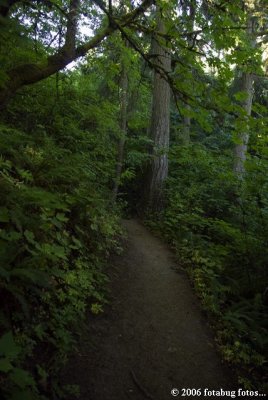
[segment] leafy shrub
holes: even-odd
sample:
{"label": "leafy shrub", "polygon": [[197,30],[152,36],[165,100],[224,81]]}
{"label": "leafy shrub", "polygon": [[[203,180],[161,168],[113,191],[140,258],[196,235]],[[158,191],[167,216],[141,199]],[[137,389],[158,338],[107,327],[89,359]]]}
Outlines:
{"label": "leafy shrub", "polygon": [[246,372],[251,374],[251,385],[259,385],[264,377],[264,371],[267,364],[267,319],[267,297],[266,293],[268,252],[267,237],[268,220],[267,215],[267,174],[265,162],[252,158],[249,162],[247,178],[244,183],[238,182],[232,174],[231,157],[227,151],[209,150],[201,145],[195,144],[186,148],[173,145],[170,156],[170,176],[166,193],[167,205],[161,216],[151,218],[150,224],[164,235],[175,249],[181,264],[187,268],[196,290],[206,310],[213,314],[218,331],[218,340],[224,356],[228,361],[240,364]]}
{"label": "leafy shrub", "polygon": [[[111,210],[109,202],[109,182],[112,178],[112,162],[113,150],[107,152],[104,143],[107,138],[103,133],[97,144],[96,136],[102,132],[97,119],[93,116],[96,133],[89,132],[90,125],[85,129],[81,120],[81,109],[85,111],[86,107],[79,97],[79,90],[69,85],[62,91],[63,99],[58,101],[53,113],[51,108],[54,100],[49,85],[39,85],[40,92],[37,98],[26,95],[21,103],[13,103],[0,128],[0,188],[1,192],[0,207],[0,297],[1,301],[0,344],[0,367],[1,397],[10,400],[57,398],[63,395],[63,390],[58,386],[57,377],[79,331],[88,304],[92,304],[92,312],[99,312],[104,299],[103,287],[107,278],[103,272],[103,265],[111,249],[116,248],[116,237],[119,233],[117,213]],[[73,92],[73,99],[69,103],[65,101],[64,90]]]}

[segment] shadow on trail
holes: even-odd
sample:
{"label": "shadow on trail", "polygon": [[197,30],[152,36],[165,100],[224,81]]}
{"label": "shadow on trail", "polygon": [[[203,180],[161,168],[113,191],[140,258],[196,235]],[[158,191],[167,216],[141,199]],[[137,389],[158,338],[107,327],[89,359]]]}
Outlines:
{"label": "shadow on trail", "polygon": [[[222,397],[205,395],[205,388],[212,390],[221,389],[225,391],[235,388],[233,374],[222,362],[216,350],[212,333],[184,272],[178,274],[174,269],[174,257],[162,242],[151,234],[137,220],[128,220],[123,222],[128,234],[128,241],[124,253],[113,261],[111,281],[111,303],[105,313],[89,321],[88,331],[83,337],[79,353],[69,363],[66,379],[70,383],[80,385],[81,394],[78,400],[142,400],[146,399],[165,400],[175,398],[224,399],[232,397],[226,395]],[[201,389],[201,397],[194,393],[183,396],[182,388]],[[170,395],[173,387],[180,390],[178,397]]]}

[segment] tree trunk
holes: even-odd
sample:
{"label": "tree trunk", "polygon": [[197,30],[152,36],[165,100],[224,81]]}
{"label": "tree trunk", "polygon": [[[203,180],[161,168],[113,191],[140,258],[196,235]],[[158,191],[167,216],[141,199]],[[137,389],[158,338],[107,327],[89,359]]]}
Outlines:
{"label": "tree trunk", "polygon": [[[187,28],[190,32],[193,31],[194,27],[195,18],[196,12],[196,0],[190,0],[186,1],[183,1],[181,5],[182,9],[182,15],[184,15],[185,20]],[[183,117],[182,136],[182,144],[187,147],[190,143],[191,120],[190,116],[186,115]],[[194,46],[193,39],[189,36],[187,41],[189,47]],[[188,104],[185,105],[187,112],[191,110],[191,106]]]}
{"label": "tree trunk", "polygon": [[[234,171],[236,175],[240,178],[244,176],[245,170],[245,165],[248,143],[249,137],[249,133],[248,129],[243,132],[239,133],[238,137],[239,143],[235,145],[234,167]],[[246,93],[247,97],[242,105],[245,111],[247,116],[251,115],[252,104],[253,92],[253,76],[249,73],[243,72],[241,78],[239,87],[239,91]]]}
{"label": "tree trunk", "polygon": [[[169,50],[161,43],[159,37],[154,37],[152,43],[152,54],[155,58],[155,64],[159,67],[154,72],[153,85],[152,108],[150,135],[153,141],[152,158],[149,175],[148,185],[149,187],[144,189],[148,192],[148,204],[150,208],[156,210],[161,209],[163,197],[163,190],[168,173],[168,154],[170,129],[169,125],[170,121],[170,89],[169,84],[165,78],[165,75],[171,71],[171,58]],[[163,19],[158,9],[157,14],[157,31],[162,34],[165,33],[165,27]]]}
{"label": "tree trunk", "polygon": [[[182,136],[182,142],[184,146],[188,146],[190,143],[190,136],[191,118],[188,116],[184,116],[183,119]],[[188,105],[186,105],[187,110],[190,110],[190,106]]]}
{"label": "tree trunk", "polygon": [[[234,172],[240,180],[242,179],[245,173],[245,163],[246,159],[249,136],[249,128],[247,127],[244,132],[239,132],[238,139],[239,143],[235,145],[234,154]],[[242,108],[244,109],[247,117],[251,116],[253,93],[253,85],[254,83],[253,74],[249,72],[242,72],[240,78],[238,82],[238,92],[242,92],[246,95],[245,99],[241,103]],[[256,39],[254,36],[254,19],[251,15],[248,17],[247,28],[247,35],[252,49],[256,48]]]}
{"label": "tree trunk", "polygon": [[113,191],[113,201],[116,201],[117,196],[121,177],[123,161],[124,157],[124,151],[125,143],[127,132],[127,114],[128,92],[128,78],[127,69],[125,65],[123,65],[121,74],[120,85],[120,127],[121,135],[118,146],[118,152],[116,170],[116,174],[114,186]]}

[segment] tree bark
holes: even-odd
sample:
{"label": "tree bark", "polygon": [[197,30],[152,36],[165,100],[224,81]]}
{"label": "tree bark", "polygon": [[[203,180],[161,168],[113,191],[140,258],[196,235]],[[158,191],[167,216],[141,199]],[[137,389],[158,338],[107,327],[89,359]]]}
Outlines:
{"label": "tree bark", "polygon": [[[163,191],[166,179],[168,175],[168,156],[170,129],[170,88],[169,84],[162,74],[161,75],[156,69],[154,72],[153,85],[152,108],[150,134],[153,141],[152,159],[149,176],[149,187],[144,190],[148,190],[148,204],[150,208],[157,210],[162,208],[163,198]],[[160,43],[160,39],[157,35],[153,38],[152,45],[152,54],[155,58],[155,63],[164,74],[168,74],[171,69],[171,57],[170,52],[164,44]],[[161,34],[165,34],[166,31],[164,22],[159,9],[157,11],[157,31]]]}
{"label": "tree bark", "polygon": [[113,191],[113,201],[116,201],[117,196],[120,183],[121,176],[124,156],[124,152],[125,142],[127,134],[127,116],[128,94],[128,79],[127,68],[123,63],[122,69],[120,83],[120,129],[121,136],[119,140],[118,147],[118,151],[116,169],[116,173],[114,186]]}
{"label": "tree bark", "polygon": [[[6,72],[8,78],[4,86],[0,91],[0,110],[4,108],[9,101],[19,89],[26,85],[32,84],[44,79],[54,74],[64,68],[70,63],[83,56],[90,50],[98,46],[107,36],[111,35],[114,31],[118,30],[120,26],[124,27],[129,25],[153,3],[153,0],[143,0],[140,6],[118,19],[116,24],[109,23],[109,24],[98,31],[93,38],[79,46],[75,47],[76,33],[76,23],[78,16],[78,12],[79,0],[71,0],[70,3],[69,17],[67,25],[67,29],[65,39],[65,44],[53,55],[40,62],[34,63],[27,63],[17,66]],[[5,9],[0,10],[3,14],[8,13]],[[10,5],[12,1],[10,0]]]}
{"label": "tree bark", "polygon": [[[242,179],[245,173],[245,163],[247,154],[247,150],[249,138],[249,128],[247,127],[244,132],[239,132],[238,139],[239,143],[235,144],[234,155],[234,172],[239,179]],[[243,92],[246,96],[245,100],[240,104],[244,110],[247,118],[251,116],[253,93],[253,89],[254,81],[253,74],[249,72],[242,72],[237,86],[239,92]],[[256,39],[254,36],[254,19],[249,15],[247,26],[247,33],[248,39],[250,42],[252,50],[256,47]]]}
{"label": "tree bark", "polygon": [[66,33],[64,48],[63,48],[66,53],[71,57],[75,56],[76,41],[77,31],[77,26],[79,11],[80,4],[80,0],[70,0],[70,4],[68,17]]}
{"label": "tree bark", "polygon": [[[196,13],[196,0],[189,0],[187,1],[183,1],[181,6],[182,8],[182,12],[187,23],[186,25],[188,30],[191,32],[194,28],[195,17]],[[183,117],[182,138],[182,144],[187,147],[190,143],[191,120],[190,116],[186,115]],[[189,47],[194,46],[193,39],[189,36],[187,41]],[[187,111],[191,111],[191,106],[187,103],[185,107]]]}
{"label": "tree bark", "polygon": [[[190,133],[191,123],[191,119],[190,117],[185,115],[183,118],[182,136],[182,142],[184,146],[188,146],[190,143]],[[190,110],[190,105],[187,104],[186,107],[187,110]]]}
{"label": "tree bark", "polygon": [[[235,145],[234,156],[234,171],[236,175],[240,178],[244,176],[245,170],[245,165],[248,143],[249,137],[249,133],[248,129],[243,132],[240,132],[238,136],[239,143]],[[251,116],[252,105],[253,91],[253,76],[249,73],[243,72],[240,79],[239,91],[246,93],[246,100],[242,105],[245,111],[247,116]]]}

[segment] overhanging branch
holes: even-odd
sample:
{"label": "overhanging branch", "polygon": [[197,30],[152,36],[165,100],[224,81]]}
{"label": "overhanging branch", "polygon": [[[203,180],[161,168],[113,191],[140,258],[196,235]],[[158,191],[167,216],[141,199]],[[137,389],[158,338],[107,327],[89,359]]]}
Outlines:
{"label": "overhanging branch", "polygon": [[153,4],[154,0],[144,0],[137,8],[117,19],[119,24],[109,24],[103,27],[87,42],[75,48],[76,21],[77,15],[77,9],[79,4],[79,0],[71,0],[70,4],[74,5],[72,17],[67,27],[66,40],[64,46],[57,51],[54,55],[47,57],[44,61],[35,63],[26,63],[12,69],[6,73],[8,77],[4,88],[0,90],[0,109],[4,108],[7,103],[17,90],[25,85],[33,84],[50,76],[64,68],[70,63],[83,56],[90,50],[98,46],[107,36],[111,35],[114,31],[118,30],[119,26],[126,26],[136,19],[141,14],[151,5]]}

